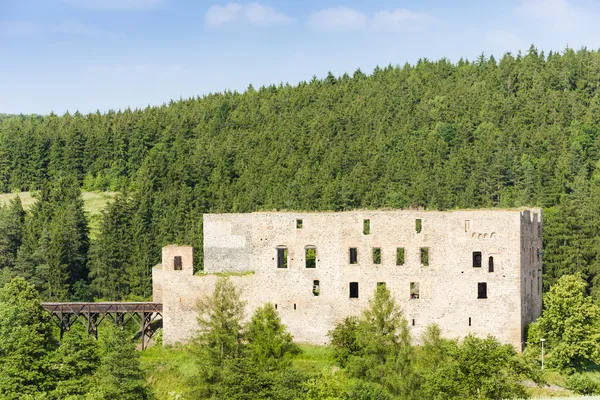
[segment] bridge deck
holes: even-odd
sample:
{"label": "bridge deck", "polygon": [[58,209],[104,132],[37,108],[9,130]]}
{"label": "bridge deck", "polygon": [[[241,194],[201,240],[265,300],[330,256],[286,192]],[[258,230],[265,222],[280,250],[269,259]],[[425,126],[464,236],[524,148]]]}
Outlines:
{"label": "bridge deck", "polygon": [[50,315],[60,329],[60,337],[62,338],[64,333],[68,331],[73,324],[78,321],[87,328],[88,334],[92,334],[97,338],[99,324],[107,317],[123,329],[126,323],[130,320],[136,320],[140,325],[141,345],[143,350],[146,347],[147,341],[153,337],[155,329],[153,329],[153,322],[158,316],[162,316],[162,303],[146,302],[46,302],[41,305]]}
{"label": "bridge deck", "polygon": [[41,304],[45,309],[51,313],[75,314],[84,313],[112,313],[116,312],[123,313],[162,313],[162,303],[146,302],[71,302],[67,303],[55,302],[46,302]]}

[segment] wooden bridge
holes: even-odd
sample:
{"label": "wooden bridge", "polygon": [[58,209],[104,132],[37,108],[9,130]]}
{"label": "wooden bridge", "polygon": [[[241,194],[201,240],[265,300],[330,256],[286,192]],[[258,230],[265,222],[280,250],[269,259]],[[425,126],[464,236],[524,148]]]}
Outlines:
{"label": "wooden bridge", "polygon": [[64,303],[47,302],[41,304],[51,315],[52,319],[60,329],[60,336],[62,340],[64,332],[69,331],[71,326],[76,322],[80,322],[87,328],[88,334],[93,334],[97,339],[98,335],[98,327],[103,320],[108,319],[124,330],[125,323],[133,319],[140,324],[141,346],[144,350],[147,343],[153,336],[157,328],[153,328],[153,322],[163,322],[157,321],[157,317],[162,317],[162,304],[149,302],[86,302]]}

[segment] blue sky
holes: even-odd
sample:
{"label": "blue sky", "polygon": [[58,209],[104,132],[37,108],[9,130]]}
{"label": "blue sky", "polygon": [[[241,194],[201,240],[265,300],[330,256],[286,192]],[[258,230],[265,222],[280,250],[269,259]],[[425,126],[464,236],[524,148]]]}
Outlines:
{"label": "blue sky", "polygon": [[413,63],[420,58],[457,60],[461,57],[472,59],[483,52],[500,56],[507,51],[527,50],[532,43],[542,50],[562,50],[566,47],[598,49],[600,44],[600,2],[588,0],[507,0],[503,1],[391,0],[358,1],[354,0],[268,0],[251,2],[166,0],[0,0],[0,113],[39,113],[90,112],[142,107],[227,89],[244,91],[251,82],[254,86],[284,82],[295,84],[313,76],[324,77],[329,70],[338,75],[360,68],[368,73],[377,65]]}

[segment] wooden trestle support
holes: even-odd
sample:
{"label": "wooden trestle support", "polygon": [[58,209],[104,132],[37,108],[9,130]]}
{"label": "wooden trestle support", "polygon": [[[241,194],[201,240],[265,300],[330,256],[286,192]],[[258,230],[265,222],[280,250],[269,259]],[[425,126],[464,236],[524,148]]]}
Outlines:
{"label": "wooden trestle support", "polygon": [[114,323],[122,329],[124,329],[126,323],[131,320],[136,320],[140,326],[141,346],[143,350],[148,342],[154,335],[156,329],[152,329],[152,324],[158,317],[162,317],[162,304],[149,302],[79,302],[75,303],[42,303],[42,306],[51,314],[52,320],[56,323],[60,330],[60,339],[67,332],[74,323],[79,322],[83,324],[87,329],[88,333],[98,337],[98,328],[101,322],[107,317]]}

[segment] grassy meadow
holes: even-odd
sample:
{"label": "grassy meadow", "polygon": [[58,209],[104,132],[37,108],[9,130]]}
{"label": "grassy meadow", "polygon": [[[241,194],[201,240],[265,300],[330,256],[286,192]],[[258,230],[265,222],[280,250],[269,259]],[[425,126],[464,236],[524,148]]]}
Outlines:
{"label": "grassy meadow", "polygon": [[[98,232],[101,212],[111,199],[115,198],[116,192],[82,192],[82,198],[84,202],[84,209],[88,216],[89,220],[90,233],[92,238]],[[17,193],[4,193],[0,194],[0,204],[8,204],[10,200],[16,196],[19,196],[25,210],[27,210],[33,205],[36,200],[36,192],[19,192]]]}
{"label": "grassy meadow", "polygon": [[[158,400],[187,400],[181,395],[187,391],[190,382],[199,370],[194,360],[194,356],[185,345],[169,346],[156,345],[142,351],[140,360],[142,368],[146,374],[147,380],[154,392]],[[333,357],[333,349],[328,346],[300,345],[302,352],[293,361],[294,367],[305,373],[318,373],[325,370],[338,370]],[[547,370],[546,375],[548,386],[540,388],[535,386],[526,388],[533,399],[549,399],[558,400],[562,399],[577,400],[600,399],[600,396],[578,396],[564,388],[564,377],[555,371]]]}

